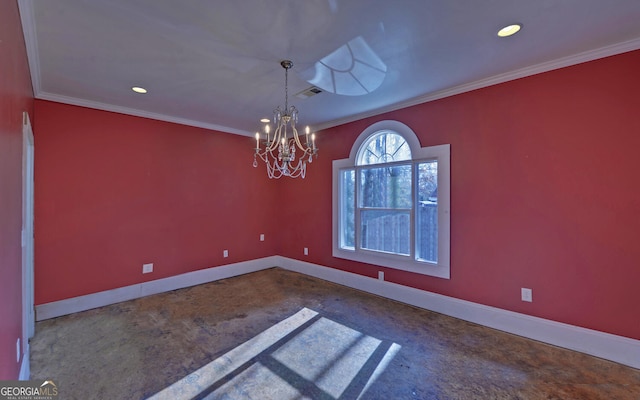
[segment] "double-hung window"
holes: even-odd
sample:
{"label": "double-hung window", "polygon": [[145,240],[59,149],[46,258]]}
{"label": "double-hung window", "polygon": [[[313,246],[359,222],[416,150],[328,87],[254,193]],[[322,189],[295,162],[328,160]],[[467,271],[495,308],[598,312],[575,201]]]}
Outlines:
{"label": "double-hung window", "polygon": [[333,161],[333,256],[342,258],[445,278],[450,278],[449,257],[449,178],[450,150],[448,144],[421,148],[416,136],[408,126],[396,121],[381,121],[367,128],[355,142],[349,159]]}

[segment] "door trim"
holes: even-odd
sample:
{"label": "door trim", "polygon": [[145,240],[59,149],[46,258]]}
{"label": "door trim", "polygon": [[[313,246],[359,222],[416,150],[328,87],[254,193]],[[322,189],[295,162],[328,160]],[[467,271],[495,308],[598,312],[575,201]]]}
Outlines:
{"label": "door trim", "polygon": [[20,379],[29,379],[29,339],[33,337],[35,330],[34,283],[34,137],[28,112],[23,112],[23,141],[22,174],[23,181],[22,192],[22,203],[23,219],[21,236],[22,252],[22,324],[22,361]]}

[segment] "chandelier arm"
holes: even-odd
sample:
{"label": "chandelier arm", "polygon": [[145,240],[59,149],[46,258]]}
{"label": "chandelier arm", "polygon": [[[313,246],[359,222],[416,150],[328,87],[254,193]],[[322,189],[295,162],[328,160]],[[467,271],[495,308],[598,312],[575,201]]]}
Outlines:
{"label": "chandelier arm", "polygon": [[278,145],[279,140],[273,140],[269,146],[270,147],[265,147],[265,151],[269,153],[270,153],[276,149]]}
{"label": "chandelier arm", "polygon": [[300,141],[297,129],[294,126],[293,129],[293,137],[295,141],[295,143],[299,149],[306,153],[306,148],[302,146],[301,142]]}
{"label": "chandelier arm", "polygon": [[269,163],[268,156],[267,158],[267,153],[261,153],[257,154],[260,159],[268,165]]}
{"label": "chandelier arm", "polygon": [[305,163],[300,159],[297,165],[294,169],[294,174],[290,175],[291,177],[295,178],[299,176],[303,178],[305,178],[304,177],[306,173],[306,163]]}
{"label": "chandelier arm", "polygon": [[281,128],[279,127],[278,126],[274,132],[273,140],[268,147],[265,148],[266,151],[271,152],[275,150],[277,148],[281,141]]}

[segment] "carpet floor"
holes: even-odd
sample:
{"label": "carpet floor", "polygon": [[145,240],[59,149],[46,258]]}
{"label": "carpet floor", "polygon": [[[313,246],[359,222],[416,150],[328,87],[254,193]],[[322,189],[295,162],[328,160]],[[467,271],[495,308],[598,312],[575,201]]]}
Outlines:
{"label": "carpet floor", "polygon": [[278,268],[274,268],[241,276],[151,296],[39,322],[31,346],[31,379],[54,380],[61,399],[238,399],[275,400],[312,399],[379,399],[389,400],[424,399],[640,399],[640,370],[502,332]]}

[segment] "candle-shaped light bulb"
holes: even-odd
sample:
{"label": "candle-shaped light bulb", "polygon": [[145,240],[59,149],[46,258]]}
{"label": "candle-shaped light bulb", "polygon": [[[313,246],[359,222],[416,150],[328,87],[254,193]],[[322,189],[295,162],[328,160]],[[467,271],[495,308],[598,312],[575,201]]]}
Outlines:
{"label": "candle-shaped light bulb", "polygon": [[310,130],[309,126],[306,126],[305,130],[306,138],[306,145],[308,149],[309,146],[309,136]]}
{"label": "candle-shaped light bulb", "polygon": [[316,146],[315,145],[315,133],[311,135],[312,141],[312,147],[315,151]]}
{"label": "candle-shaped light bulb", "polygon": [[255,135],[256,141],[256,148],[259,148],[259,140],[260,136],[258,132],[257,131]]}

